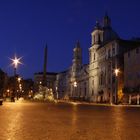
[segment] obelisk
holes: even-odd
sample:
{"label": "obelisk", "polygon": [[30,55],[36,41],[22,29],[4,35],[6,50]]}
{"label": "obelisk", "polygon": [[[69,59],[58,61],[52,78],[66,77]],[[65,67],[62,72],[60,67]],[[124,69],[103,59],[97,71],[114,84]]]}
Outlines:
{"label": "obelisk", "polygon": [[44,60],[43,73],[43,86],[47,86],[47,78],[46,80],[47,76],[46,78],[47,70],[47,46],[46,44],[44,51]]}

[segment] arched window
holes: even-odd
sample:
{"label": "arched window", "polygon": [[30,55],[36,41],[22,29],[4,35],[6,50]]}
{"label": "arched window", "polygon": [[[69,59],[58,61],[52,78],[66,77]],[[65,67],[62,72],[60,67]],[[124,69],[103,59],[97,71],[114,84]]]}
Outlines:
{"label": "arched window", "polygon": [[103,85],[103,72],[101,75],[101,85]]}
{"label": "arched window", "polygon": [[94,54],[94,61],[95,59],[96,57],[94,52]]}
{"label": "arched window", "polygon": [[93,44],[95,44],[96,40],[95,35],[93,37],[94,41]]}
{"label": "arched window", "polygon": [[100,34],[98,34],[98,43],[102,42],[101,41]]}

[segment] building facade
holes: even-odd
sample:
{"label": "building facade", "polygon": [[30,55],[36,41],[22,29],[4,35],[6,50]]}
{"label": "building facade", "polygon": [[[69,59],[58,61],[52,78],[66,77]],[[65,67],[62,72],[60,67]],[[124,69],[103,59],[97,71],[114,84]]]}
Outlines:
{"label": "building facade", "polygon": [[[47,72],[46,75],[46,85],[48,88],[53,90],[54,92],[55,90],[55,85],[56,77],[57,73],[51,72]],[[35,73],[34,76],[34,85],[35,91],[38,91],[40,85],[43,85],[44,79],[44,73],[42,72],[37,72],[39,73]]]}
{"label": "building facade", "polygon": [[94,102],[116,102],[117,99],[115,89],[116,91],[116,81],[115,76],[113,72],[115,69],[116,68],[120,67],[119,64],[120,63],[118,57],[117,57],[119,54],[119,47],[120,47],[117,40],[119,40],[119,37],[116,32],[112,29],[111,25],[111,21],[107,14],[105,15],[103,19],[103,24],[102,26],[97,22],[93,31],[91,34],[91,46],[89,49],[89,59],[90,57],[89,64],[89,93],[90,99]]}
{"label": "building facade", "polygon": [[137,47],[131,50],[127,51],[124,55],[124,91],[126,99],[125,102],[129,103],[129,104],[133,103],[134,104],[140,104],[140,60],[139,62],[140,58],[140,45],[139,43],[139,47]]}
{"label": "building facade", "polygon": [[73,55],[72,66],[67,70],[63,72],[58,73],[56,77],[56,87],[58,94],[61,99],[81,100],[88,100],[89,80],[89,65],[87,64],[83,64],[82,61],[82,49],[79,42],[77,42],[76,45],[73,50]]}
{"label": "building facade", "polygon": [[94,29],[91,34],[91,45],[89,48],[89,64],[83,64],[82,59],[82,49],[79,42],[77,42],[73,50],[73,56],[72,65],[65,71],[56,74],[54,80],[55,80],[53,88],[55,93],[57,94],[60,99],[84,100],[93,102],[110,103],[119,103],[123,101],[124,93],[123,93],[125,86],[129,86],[128,83],[123,82],[128,80],[126,79],[129,74],[124,71],[124,63],[126,63],[127,65],[126,58],[124,60],[124,53],[137,47],[140,45],[140,41],[136,40],[125,40],[121,39],[117,33],[113,30],[111,24],[111,20],[107,14],[104,15],[102,24],[96,22]]}

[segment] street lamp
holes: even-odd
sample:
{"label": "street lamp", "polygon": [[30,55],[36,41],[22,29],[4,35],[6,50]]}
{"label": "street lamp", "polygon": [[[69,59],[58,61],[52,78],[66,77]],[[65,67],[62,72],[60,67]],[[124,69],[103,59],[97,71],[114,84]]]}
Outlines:
{"label": "street lamp", "polygon": [[114,71],[116,77],[115,84],[116,84],[115,88],[116,86],[115,91],[115,102],[117,105],[118,99],[118,75],[120,72],[120,71],[117,67]]}
{"label": "street lamp", "polygon": [[56,85],[56,97],[58,101],[58,87]]}
{"label": "street lamp", "polygon": [[14,74],[16,77],[16,70],[18,66],[18,64],[23,64],[19,61],[23,58],[21,57],[17,58],[15,55],[14,59],[10,58],[10,59],[12,62],[11,66],[12,64],[14,67]]}
{"label": "street lamp", "polygon": [[21,78],[21,77],[18,77],[18,81],[20,84]]}
{"label": "street lamp", "polygon": [[7,92],[6,96],[10,97],[9,96],[10,90],[8,89],[7,88]]}
{"label": "street lamp", "polygon": [[120,70],[116,68],[114,72],[115,72],[115,76],[117,77],[119,72],[120,72]]}
{"label": "street lamp", "polygon": [[75,89],[77,86],[77,82],[75,80],[74,85]]}
{"label": "street lamp", "polygon": [[[10,58],[11,62],[12,61],[11,65],[14,66],[14,87],[13,93],[14,95],[13,95],[11,100],[15,100],[13,99],[14,97],[15,93],[14,92],[16,92],[17,94],[16,88],[17,84],[16,86],[17,81],[15,80],[17,80],[16,77],[16,71],[19,64],[22,64],[20,60],[23,58],[21,57],[18,58],[16,55],[14,58]],[[19,76],[18,80],[20,83],[21,78]],[[16,93],[17,98],[18,100],[18,96]]]}
{"label": "street lamp", "polygon": [[[77,95],[76,91],[77,92],[76,90],[77,86],[77,83],[76,80],[73,84],[74,88],[74,93]],[[75,96],[75,95],[74,94],[74,96]]]}

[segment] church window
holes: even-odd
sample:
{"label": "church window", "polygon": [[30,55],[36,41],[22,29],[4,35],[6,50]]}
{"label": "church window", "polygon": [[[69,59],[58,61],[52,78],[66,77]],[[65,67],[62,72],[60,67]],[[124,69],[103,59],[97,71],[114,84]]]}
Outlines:
{"label": "church window", "polygon": [[112,54],[115,55],[115,48],[113,46],[112,50]]}
{"label": "church window", "polygon": [[103,74],[101,74],[101,85],[103,85]]}
{"label": "church window", "polygon": [[104,80],[103,77],[104,79],[103,73],[102,73],[99,78],[99,85],[103,85],[104,84]]}
{"label": "church window", "polygon": [[94,87],[94,80],[92,80],[92,84]]}
{"label": "church window", "polygon": [[89,51],[89,58],[91,62],[92,60],[91,51],[90,53]]}
{"label": "church window", "polygon": [[100,43],[101,42],[100,35],[99,33],[98,35],[98,43]]}
{"label": "church window", "polygon": [[95,52],[94,54],[94,61],[95,59]]}
{"label": "church window", "polygon": [[93,35],[93,44],[95,44],[95,35]]}
{"label": "church window", "polygon": [[94,94],[94,90],[92,88],[92,97]]}
{"label": "church window", "polygon": [[86,81],[84,84],[85,88],[84,87],[85,97],[86,95]]}

